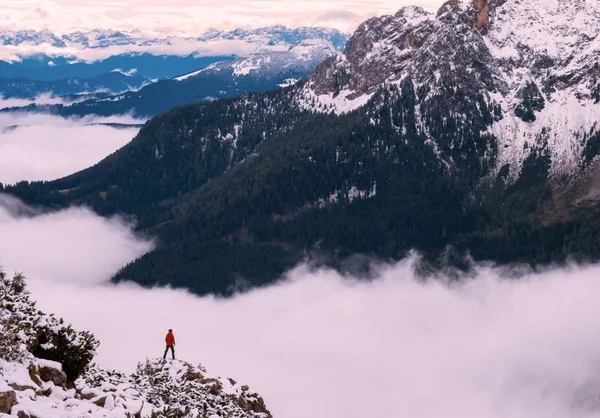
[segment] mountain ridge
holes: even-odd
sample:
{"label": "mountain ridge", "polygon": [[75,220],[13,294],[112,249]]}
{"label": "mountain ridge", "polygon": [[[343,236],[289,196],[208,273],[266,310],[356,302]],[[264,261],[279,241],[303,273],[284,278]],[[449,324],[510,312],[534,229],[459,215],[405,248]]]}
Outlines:
{"label": "mountain ridge", "polygon": [[0,96],[4,99],[13,98],[34,99],[45,93],[54,97],[86,94],[103,93],[115,93],[133,90],[137,90],[151,83],[147,78],[133,74],[125,74],[119,71],[114,71],[90,78],[70,78],[53,81],[37,81],[24,78],[0,78]]}
{"label": "mountain ridge", "polygon": [[[172,109],[149,121],[130,144],[89,169],[50,183],[22,183],[6,189],[27,201],[59,208],[71,204],[87,204],[103,215],[122,213],[137,216],[140,231],[159,237],[159,248],[124,268],[114,280],[132,280],[146,285],[171,284],[187,287],[199,293],[230,294],[243,287],[269,284],[302,259],[345,269],[345,259],[357,253],[393,262],[412,250],[424,252],[427,260],[438,266],[448,261],[467,268],[469,259],[533,265],[600,258],[597,194],[593,194],[600,137],[596,127],[574,120],[575,132],[548,125],[548,115],[558,115],[565,106],[560,97],[573,97],[579,105],[597,109],[595,56],[571,45],[570,53],[584,54],[576,59],[567,57],[538,73],[533,63],[547,61],[533,46],[506,60],[487,45],[504,34],[497,28],[507,12],[529,16],[528,4],[516,1],[450,0],[434,15],[415,7],[402,8],[396,15],[370,19],[359,27],[342,54],[325,60],[309,78],[285,89]],[[598,6],[576,0],[560,0],[548,5],[549,14],[565,9],[594,16]],[[580,26],[578,20],[563,21],[562,29]],[[525,75],[516,83],[507,77],[508,71]],[[517,45],[522,35],[513,32],[508,38]],[[543,79],[555,88],[543,92]],[[598,37],[585,41],[594,46]]]}
{"label": "mountain ridge", "polygon": [[[330,42],[338,49],[342,49],[348,36],[336,29],[321,27],[307,27],[289,28],[279,25],[248,30],[236,29],[230,31],[208,30],[199,35],[173,35],[166,33],[145,33],[139,30],[127,31],[97,29],[88,31],[79,31],[58,35],[46,30],[42,31],[26,30],[18,31],[0,30],[0,59],[17,63],[25,57],[43,54],[53,57],[68,57],[71,62],[89,61],[129,52],[148,52],[157,55],[166,55],[170,54],[181,55],[198,54],[206,56],[215,55],[242,55],[266,48],[276,50],[298,44],[307,39],[324,39]],[[221,44],[218,51],[210,45],[217,45]]]}
{"label": "mountain ridge", "polygon": [[66,117],[73,116],[131,114],[136,117],[144,118],[152,116],[178,106],[236,96],[245,92],[263,92],[284,85],[292,84],[312,73],[319,63],[329,56],[335,55],[336,49],[329,41],[322,39],[307,39],[282,51],[262,51],[232,60],[220,61],[190,73],[144,86],[138,90],[94,98],[80,100],[76,103],[53,105],[31,105],[24,108],[12,108],[5,111],[32,111],[56,114]]}
{"label": "mountain ridge", "polygon": [[[532,150],[549,153],[553,157],[550,171],[551,177],[559,177],[576,169],[586,147],[585,134],[589,138],[598,132],[597,119],[600,108],[597,96],[600,89],[600,69],[597,57],[600,50],[600,8],[597,4],[578,0],[547,1],[544,8],[525,2],[480,0],[476,1],[447,1],[435,15],[415,7],[402,8],[396,15],[371,19],[360,26],[350,40],[344,53],[321,64],[309,82],[300,103],[313,99],[332,105],[338,111],[349,111],[364,103],[376,89],[385,83],[399,83],[409,75],[415,83],[419,104],[427,105],[427,101],[444,89],[460,87],[447,85],[452,72],[463,79],[458,82],[470,87],[464,92],[483,95],[486,109],[500,109],[501,114],[487,124],[487,131],[498,139],[497,174],[504,165],[510,165],[509,176],[513,182],[517,178],[523,162]],[[453,30],[450,24],[454,22],[472,27],[462,33]],[[454,48],[460,48],[461,59],[448,55]],[[445,67],[444,63],[452,63],[453,69]],[[469,68],[478,65],[477,72]],[[470,102],[479,100],[472,96]],[[380,48],[377,54],[372,48]]]}
{"label": "mountain ridge", "polygon": [[104,369],[92,363],[99,342],[88,332],[75,330],[61,319],[39,311],[27,288],[26,280],[20,274],[10,278],[0,268],[0,415],[8,414],[29,418],[51,416],[59,418],[108,417],[118,418],[216,416],[255,418],[272,418],[261,397],[247,386],[229,379],[209,374],[202,365],[195,366],[180,360],[147,359],[138,363],[136,371],[130,375],[117,371]]}

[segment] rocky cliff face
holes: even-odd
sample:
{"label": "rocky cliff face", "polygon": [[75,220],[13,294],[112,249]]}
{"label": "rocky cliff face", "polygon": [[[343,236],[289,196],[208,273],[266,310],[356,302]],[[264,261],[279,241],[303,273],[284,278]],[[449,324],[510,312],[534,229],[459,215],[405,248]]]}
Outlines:
{"label": "rocky cliff face", "polygon": [[[546,0],[535,2],[512,0],[449,0],[434,15],[416,7],[403,8],[396,15],[375,18],[363,23],[348,42],[343,53],[322,63],[306,85],[299,99],[300,107],[343,113],[362,106],[384,85],[412,84],[415,94],[415,107],[423,133],[443,150],[445,143],[439,141],[439,133],[431,132],[431,117],[493,137],[486,146],[477,151],[476,158],[488,160],[494,174],[507,166],[510,179],[518,178],[524,160],[534,152],[550,156],[550,176],[559,177],[580,168],[588,139],[597,132],[600,112],[597,95],[600,88],[600,3],[581,0]],[[442,153],[440,157],[452,165],[453,155]],[[453,141],[451,147],[460,146]]]}

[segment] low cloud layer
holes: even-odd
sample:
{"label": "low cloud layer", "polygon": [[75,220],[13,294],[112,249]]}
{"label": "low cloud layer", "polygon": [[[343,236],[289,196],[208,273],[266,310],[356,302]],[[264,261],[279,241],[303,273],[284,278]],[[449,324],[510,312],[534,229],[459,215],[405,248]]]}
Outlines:
{"label": "low cloud layer", "polygon": [[119,123],[128,124],[141,122],[126,116],[118,116],[106,118],[88,117],[77,119],[65,119],[56,116],[26,113],[1,113],[0,118],[0,183],[12,184],[18,181],[53,180],[89,167],[126,144],[137,134],[139,128],[118,128],[96,124],[107,123]]}
{"label": "low cloud layer", "polygon": [[32,278],[41,277],[50,279],[58,285],[62,284],[97,285],[103,283],[122,266],[140,256],[151,249],[154,244],[149,240],[143,240],[132,234],[132,225],[118,218],[105,219],[82,207],[76,207],[57,212],[44,212],[37,208],[24,205],[18,200],[6,194],[0,194],[0,264],[6,266],[9,271],[24,270]]}
{"label": "low cloud layer", "polygon": [[[43,104],[70,104],[78,102],[85,100],[84,98],[80,98],[76,100],[70,101],[66,101],[64,98],[55,96],[49,93],[46,93],[32,99],[16,98],[5,98],[0,95],[0,109],[3,109],[13,107],[22,107],[34,104],[42,105]],[[1,52],[0,53],[0,58],[4,58]]]}
{"label": "low cloud layer", "polygon": [[290,273],[282,284],[225,300],[195,297],[182,290],[162,289],[146,290],[132,284],[110,285],[107,280],[122,264],[149,249],[151,244],[134,236],[128,226],[115,219],[106,222],[83,208],[36,216],[14,200],[0,200],[0,255],[5,266],[22,270],[31,277],[31,288],[42,309],[57,313],[80,328],[91,329],[102,341],[97,361],[104,366],[131,372],[138,361],[162,355],[165,330],[172,327],[176,333],[178,357],[195,363],[202,362],[212,372],[247,383],[263,395],[275,417],[353,418],[406,416],[415,418],[448,417],[509,418],[576,418],[597,416],[600,396],[600,341],[599,266],[556,269],[517,280],[506,279],[502,269],[481,267],[473,279],[450,283],[443,278],[425,283],[415,278],[412,259],[384,268],[375,281],[365,282],[344,278],[331,271],[310,272],[301,266]]}

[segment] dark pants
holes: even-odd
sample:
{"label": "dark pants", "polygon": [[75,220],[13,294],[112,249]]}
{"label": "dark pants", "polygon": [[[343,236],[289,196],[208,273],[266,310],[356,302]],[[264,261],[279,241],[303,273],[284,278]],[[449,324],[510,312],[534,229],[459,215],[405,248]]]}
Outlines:
{"label": "dark pants", "polygon": [[166,359],[167,354],[169,349],[171,349],[172,355],[172,359],[175,359],[174,347],[172,346],[167,346],[164,353],[163,358],[164,359]]}

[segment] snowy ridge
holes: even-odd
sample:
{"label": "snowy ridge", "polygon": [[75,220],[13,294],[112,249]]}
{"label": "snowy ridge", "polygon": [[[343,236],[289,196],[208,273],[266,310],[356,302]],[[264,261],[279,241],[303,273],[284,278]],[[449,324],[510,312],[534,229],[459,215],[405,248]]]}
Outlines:
{"label": "snowy ridge", "polygon": [[415,52],[412,38],[422,37],[428,31],[434,16],[421,8],[412,6],[401,9],[396,15],[370,19],[362,24],[348,42],[343,53],[323,63],[306,85],[299,98],[299,106],[305,109],[316,108],[323,112],[331,110],[337,113],[345,113],[356,109],[366,104],[376,90],[386,82],[396,79],[406,62]]}
{"label": "snowy ridge", "polygon": [[[543,0],[535,3],[510,1],[496,9],[494,21],[485,39],[511,91],[502,97],[495,97],[505,111],[505,118],[492,126],[491,130],[499,140],[499,167],[511,163],[511,178],[517,176],[523,161],[533,149],[541,149],[548,152],[552,160],[551,175],[558,175],[575,170],[580,164],[582,153],[585,148],[584,134],[590,135],[599,131],[600,105],[592,96],[592,91],[599,81],[598,58],[600,54],[600,3],[581,0]],[[544,108],[536,112],[536,121],[525,122],[514,115],[513,111],[519,100],[517,93],[527,82],[534,83],[541,91],[545,101]]]}
{"label": "snowy ridge", "polygon": [[[265,51],[250,55],[247,57],[236,61],[231,64],[234,75],[239,76],[249,75],[252,72],[261,72],[267,70],[274,70],[281,71],[293,67],[314,67],[327,58],[336,54],[337,50],[330,42],[322,39],[309,39],[290,47],[285,51]],[[222,63],[226,65],[230,63]]]}
{"label": "snowy ridge", "polygon": [[[61,320],[37,310],[26,289],[24,280],[19,276],[8,278],[0,269],[0,417],[6,413],[24,418],[72,418],[95,417],[130,418],[179,416],[192,417],[271,418],[270,414],[260,396],[234,380],[211,375],[201,366],[195,366],[180,360],[147,360],[139,364],[135,373],[129,375],[92,366],[73,382],[68,382],[68,372],[60,362],[35,357],[31,352],[34,348],[41,329],[47,329],[56,335],[64,335],[69,339],[66,345],[94,353],[95,347],[92,334],[76,332]],[[54,349],[53,342],[40,345],[49,354]],[[57,343],[63,340],[59,338],[51,341]]]}
{"label": "snowy ridge", "polygon": [[137,30],[125,31],[98,29],[60,34],[53,33],[47,30],[42,31],[24,30],[18,31],[0,30],[0,59],[8,61],[18,61],[24,57],[39,54],[54,56],[74,57],[74,61],[106,58],[107,56],[125,53],[146,52],[160,54],[188,55],[195,52],[204,55],[216,54],[225,55],[229,54],[244,55],[266,49],[281,51],[300,44],[307,40],[321,39],[332,44],[338,51],[343,48],[348,36],[335,29],[315,27],[288,28],[284,26],[273,26],[250,30],[237,29],[230,31],[219,31],[215,29],[209,29],[199,36],[191,34],[187,35],[173,35],[169,33],[156,32],[148,33]]}
{"label": "snowy ridge", "polygon": [[[198,70],[193,72],[176,77],[175,76],[174,80],[179,81],[181,81],[199,74],[204,70]],[[211,64],[211,66],[213,65],[215,64]]]}
{"label": "snowy ridge", "polygon": [[[523,163],[532,152],[551,157],[550,177],[572,172],[580,167],[587,139],[600,130],[600,2],[581,0],[543,0],[532,2],[513,0],[462,0],[445,3],[435,16],[417,7],[404,7],[396,15],[370,19],[361,25],[348,42],[343,53],[322,63],[297,96],[299,108],[320,112],[346,113],[365,105],[385,85],[400,85],[407,79],[416,93],[415,114],[419,115],[416,125],[446,164],[452,164],[454,158],[446,155],[426,119],[435,114],[445,120],[452,119],[459,126],[487,124],[478,134],[487,134],[494,138],[488,149],[479,149],[474,153],[492,163],[491,175],[497,174],[502,167],[509,166],[509,180],[519,177]],[[446,154],[464,144],[458,142],[445,149]],[[459,102],[454,99],[459,91],[462,98]]]}

